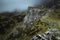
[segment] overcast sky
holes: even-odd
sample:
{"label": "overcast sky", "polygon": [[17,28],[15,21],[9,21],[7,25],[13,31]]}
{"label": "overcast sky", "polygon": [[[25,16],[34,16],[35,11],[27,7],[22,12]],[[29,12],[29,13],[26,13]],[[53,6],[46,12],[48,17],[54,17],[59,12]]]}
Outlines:
{"label": "overcast sky", "polygon": [[20,10],[25,10],[29,7],[27,6],[32,6],[41,5],[41,3],[42,3],[46,4],[45,3],[41,1],[45,1],[48,2],[48,0],[0,0],[0,12],[5,11],[14,11],[15,9]]}
{"label": "overcast sky", "polygon": [[30,6],[33,6],[38,4],[42,2],[39,0],[0,0],[0,11],[13,11],[14,9],[23,10],[27,9],[29,5]]}

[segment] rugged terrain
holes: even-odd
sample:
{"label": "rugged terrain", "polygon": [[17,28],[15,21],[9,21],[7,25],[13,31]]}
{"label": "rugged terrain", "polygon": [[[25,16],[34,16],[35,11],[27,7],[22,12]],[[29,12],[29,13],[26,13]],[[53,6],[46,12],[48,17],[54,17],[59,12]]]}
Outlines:
{"label": "rugged terrain", "polygon": [[59,20],[60,16],[60,10],[59,12],[60,9],[51,8],[37,7],[29,7],[28,11],[20,13],[21,12],[8,12],[0,13],[0,40],[32,40],[33,37],[38,34],[42,34],[46,32],[48,29],[48,28],[53,29],[58,29],[59,32],[60,30],[60,18]]}

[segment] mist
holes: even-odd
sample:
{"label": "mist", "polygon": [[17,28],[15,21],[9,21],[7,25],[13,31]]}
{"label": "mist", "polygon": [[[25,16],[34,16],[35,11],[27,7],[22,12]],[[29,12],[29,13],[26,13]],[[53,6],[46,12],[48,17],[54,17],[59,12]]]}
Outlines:
{"label": "mist", "polygon": [[17,10],[21,11],[28,10],[26,9],[30,6],[34,6],[41,5],[44,3],[44,4],[46,3],[44,2],[49,3],[47,2],[51,0],[46,1],[47,0],[0,0],[0,12],[8,11],[12,11]]}

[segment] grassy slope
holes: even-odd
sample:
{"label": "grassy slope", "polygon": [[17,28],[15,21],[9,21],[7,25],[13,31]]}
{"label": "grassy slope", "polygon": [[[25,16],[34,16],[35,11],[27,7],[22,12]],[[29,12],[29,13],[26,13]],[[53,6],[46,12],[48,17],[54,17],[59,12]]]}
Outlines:
{"label": "grassy slope", "polygon": [[[21,32],[18,36],[17,34],[18,38],[16,39],[21,40],[31,40],[32,37],[37,34],[41,34],[45,32],[45,30],[46,32],[49,26],[49,22],[48,22],[44,20],[48,18],[51,22],[52,19],[52,21],[56,21],[57,25],[58,23],[58,28],[60,31],[60,19],[59,19],[54,16],[50,14],[48,16],[48,14],[44,16],[43,17],[36,20],[35,20],[31,26],[30,28],[30,25],[27,29],[26,27],[26,30],[24,30],[20,28],[18,29],[22,31],[19,32]],[[20,27],[22,25],[16,25]],[[15,25],[15,27],[16,27],[16,26]]]}
{"label": "grassy slope", "polygon": [[59,32],[60,30],[60,9],[55,9],[55,12],[49,14],[47,18],[49,18],[51,20],[56,22],[58,26]]}
{"label": "grassy slope", "polygon": [[[18,40],[31,40],[32,37],[37,34],[41,34],[45,32],[45,30],[46,32],[48,28],[50,23],[53,22],[53,21],[57,23],[58,24],[58,28],[60,31],[60,20],[55,17],[56,16],[52,17],[54,16],[50,14],[48,14],[44,16],[43,17],[38,19],[34,21],[32,25],[27,27],[25,31],[24,29],[22,34],[25,34],[23,35],[19,34],[22,36],[19,36]],[[50,19],[48,20],[52,22],[49,23],[48,21],[47,23],[46,19]],[[56,15],[56,14],[55,13],[55,15]],[[25,36],[24,37],[24,35],[25,35]]]}
{"label": "grassy slope", "polygon": [[[48,27],[49,27],[49,23],[44,20],[44,18],[40,18],[34,21],[33,24],[31,25],[31,27],[26,28],[26,30],[23,31],[27,31],[25,33],[26,34],[26,37],[24,37],[24,39],[22,39],[22,40],[31,40],[32,37],[37,34],[41,34],[44,33],[45,31],[47,31]],[[44,16],[45,17],[45,16]],[[21,39],[20,40],[21,40]]]}

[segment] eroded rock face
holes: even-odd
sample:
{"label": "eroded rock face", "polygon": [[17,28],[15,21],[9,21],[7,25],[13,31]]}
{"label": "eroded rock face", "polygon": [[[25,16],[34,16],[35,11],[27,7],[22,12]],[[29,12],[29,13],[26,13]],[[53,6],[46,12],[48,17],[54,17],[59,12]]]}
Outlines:
{"label": "eroded rock face", "polygon": [[44,9],[36,7],[29,7],[28,9],[28,13],[27,11],[28,15],[25,16],[24,21],[25,24],[28,24],[39,18],[40,18],[45,15],[46,9]]}
{"label": "eroded rock face", "polygon": [[51,23],[48,29],[45,33],[41,34],[38,34],[31,39],[33,40],[60,40],[60,32],[57,27],[57,24],[55,22],[51,22]]}
{"label": "eroded rock face", "polygon": [[49,29],[51,30],[49,30],[44,33],[40,35],[39,34],[33,37],[32,40],[60,40],[60,32],[59,31],[55,29],[56,30]]}

